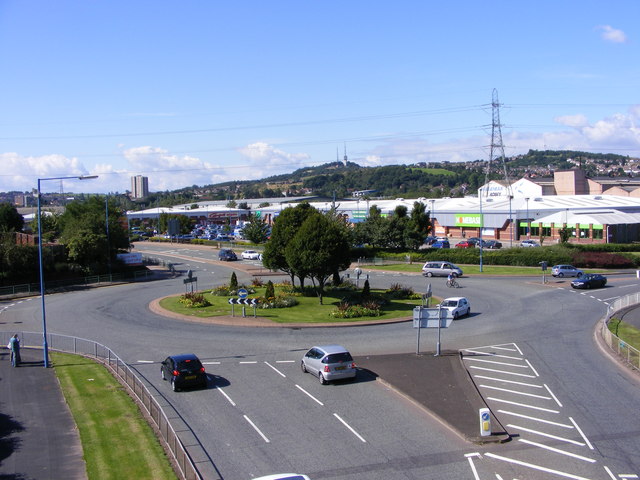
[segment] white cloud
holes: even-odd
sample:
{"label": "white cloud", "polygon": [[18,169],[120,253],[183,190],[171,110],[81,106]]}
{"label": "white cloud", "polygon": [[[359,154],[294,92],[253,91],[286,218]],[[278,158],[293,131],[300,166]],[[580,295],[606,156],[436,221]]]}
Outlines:
{"label": "white cloud", "polygon": [[242,180],[258,179],[282,173],[292,172],[297,169],[307,165],[310,159],[310,155],[306,153],[289,153],[279,149],[265,142],[255,142],[239,149],[238,152],[249,161],[247,164],[237,168],[243,176],[236,176],[235,179]]}
{"label": "white cloud", "polygon": [[563,125],[574,127],[582,127],[588,125],[588,120],[586,116],[581,114],[574,115],[569,115],[561,116],[554,118],[554,121]]}
{"label": "white cloud", "polygon": [[627,43],[627,37],[625,33],[621,30],[613,28],[609,25],[604,25],[596,27],[601,33],[601,38],[607,42],[616,43]]}

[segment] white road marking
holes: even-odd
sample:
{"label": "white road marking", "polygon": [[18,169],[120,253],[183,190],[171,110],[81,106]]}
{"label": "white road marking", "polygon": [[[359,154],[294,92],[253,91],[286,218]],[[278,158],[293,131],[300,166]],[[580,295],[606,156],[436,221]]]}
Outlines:
{"label": "white road marking", "polygon": [[537,410],[544,411],[557,414],[560,413],[559,411],[531,405],[524,404],[516,402],[509,401],[497,398],[492,397],[488,397],[489,400],[492,400],[498,402],[505,403],[513,405]]}
{"label": "white road marking", "polygon": [[251,421],[247,415],[243,415],[246,420],[256,431],[263,439],[266,443],[270,443],[269,439],[265,436],[255,424]]}
{"label": "white road marking", "polygon": [[507,427],[509,427],[526,432],[542,436],[556,440],[562,441],[576,445],[581,446],[586,445],[582,442],[581,442],[550,434],[519,426],[511,424],[508,424]]}
{"label": "white road marking", "polygon": [[240,361],[239,364],[256,364],[259,362],[255,361]]}
{"label": "white road marking", "polygon": [[502,362],[487,360],[471,357],[466,356],[468,357],[464,357],[463,356],[464,360],[475,361],[479,362],[495,364],[508,366],[510,367],[523,368],[527,368],[527,366],[523,365],[519,365],[506,362]]}
{"label": "white road marking", "polygon": [[619,474],[619,477],[622,478],[638,478],[638,475],[636,474]]}
{"label": "white road marking", "polygon": [[469,463],[475,480],[480,480],[480,478],[478,475],[475,465],[471,456],[467,456],[467,459]]}
{"label": "white road marking", "polygon": [[593,450],[594,448],[590,442],[577,424],[572,417],[568,417],[576,429],[580,434],[589,448],[589,449]]}
{"label": "white road marking", "polygon": [[294,360],[279,360],[274,363],[293,363],[296,361]]}
{"label": "white road marking", "polygon": [[596,463],[596,460],[579,455],[559,449],[542,444],[524,439],[519,439],[520,442],[524,443],[541,448],[557,453],[568,456],[584,461],[592,463]]}
{"label": "white road marking", "polygon": [[501,379],[498,378],[479,375],[474,375],[474,378],[486,379],[487,380],[492,380],[505,383],[514,384],[530,387],[539,388],[543,388],[543,386],[542,385],[532,384],[524,382],[520,382],[511,380]]}
{"label": "white road marking", "polygon": [[235,407],[236,405],[236,404],[221,388],[217,387],[215,388],[228,400],[231,405]]}
{"label": "white road marking", "polygon": [[319,405],[324,406],[324,404],[323,403],[308,392],[298,385],[296,384],[295,386],[301,391],[308,396],[313,400],[319,404]]}
{"label": "white road marking", "polygon": [[560,471],[537,465],[498,455],[491,453],[486,453],[485,456],[486,456],[509,463],[515,464],[541,471],[557,475],[576,480],[590,480],[585,477],[583,477]]}
{"label": "white road marking", "polygon": [[526,358],[525,361],[529,366],[534,373],[536,377],[539,377],[539,375],[537,371],[536,370]]}
{"label": "white road marking", "polygon": [[604,466],[605,471],[606,471],[612,480],[617,480],[613,473],[611,471],[607,466]]}
{"label": "white road marking", "polygon": [[571,425],[563,424],[561,423],[530,416],[509,411],[499,409],[498,412],[501,413],[514,416],[525,419],[539,422],[556,426],[569,429],[575,428]]}
{"label": "white road marking", "polygon": [[483,387],[489,389],[496,390],[509,393],[513,393],[513,394],[526,396],[543,399],[546,400],[551,400],[551,397],[539,395],[508,389],[486,385],[481,384],[480,387]]}
{"label": "white road marking", "polygon": [[210,361],[208,362],[202,362],[203,365],[219,365],[222,363],[218,361]]}
{"label": "white road marking", "polygon": [[337,414],[335,412],[333,415],[346,427],[357,437],[363,442],[366,443],[366,440],[360,435],[349,425]]}
{"label": "white road marking", "polygon": [[278,370],[278,369],[273,366],[267,362],[265,361],[264,363],[271,368],[277,373],[283,377],[286,378],[286,375]]}
{"label": "white road marking", "polygon": [[147,360],[137,360],[137,363],[143,363],[148,364],[155,363],[155,361]]}
{"label": "white road marking", "polygon": [[618,296],[614,296],[616,297],[612,297],[604,299],[604,301],[607,301],[617,299],[620,297]]}
{"label": "white road marking", "polygon": [[518,357],[511,356],[498,354],[489,352],[482,352],[470,349],[464,349],[464,351],[480,355],[487,356],[503,358],[518,360],[522,361],[522,358]]}
{"label": "white road marking", "polygon": [[493,369],[475,366],[473,366],[473,365],[468,368],[473,369],[474,369],[493,372],[496,373],[500,373],[508,375],[521,376],[519,377],[535,378],[535,376],[534,375],[524,374]]}
{"label": "white road marking", "polygon": [[562,408],[563,406],[561,403],[549,388],[546,384],[543,384],[545,388],[546,388],[550,395],[551,395],[558,405],[558,406]]}

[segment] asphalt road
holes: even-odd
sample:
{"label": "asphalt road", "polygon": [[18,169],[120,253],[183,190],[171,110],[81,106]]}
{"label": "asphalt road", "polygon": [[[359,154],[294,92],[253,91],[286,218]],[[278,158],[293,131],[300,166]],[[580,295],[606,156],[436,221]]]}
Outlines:
{"label": "asphalt road", "polygon": [[[366,327],[297,329],[245,329],[182,322],[155,315],[147,308],[151,299],[184,292],[182,278],[47,296],[48,331],[93,339],[109,346],[141,373],[158,392],[158,397],[175,409],[175,420],[192,440],[190,451],[204,462],[211,458],[222,478],[241,480],[279,471],[300,471],[315,479],[420,479],[569,478],[608,479],[640,474],[640,421],[637,411],[640,394],[637,381],[602,355],[594,341],[593,329],[614,297],[638,291],[638,281],[633,275],[611,277],[608,288],[583,292],[571,290],[567,279],[541,284],[541,278],[460,278],[461,290],[446,289],[444,279],[426,279],[420,276],[370,272],[372,288],[401,283],[423,292],[430,281],[436,296],[465,295],[470,301],[473,314],[441,332],[443,349],[466,349],[494,354],[468,366],[483,396],[515,439],[507,444],[479,446],[468,443],[386,387],[363,376],[358,382],[322,386],[310,375],[301,374],[297,362],[311,344],[335,342],[346,345],[354,355],[413,352],[417,349],[416,333],[410,322]],[[175,394],[161,381],[158,364],[168,353],[191,351],[199,355],[215,378],[215,388]],[[137,249],[154,250],[157,257],[172,258],[180,271],[192,270],[201,288],[228,282],[231,266],[214,262],[212,251],[146,243]],[[24,301],[2,311],[1,329],[39,331],[41,319],[38,301]],[[421,352],[435,349],[435,331],[421,331]],[[491,379],[499,375],[510,380],[508,387]],[[238,280],[248,282],[251,277],[238,271]]]}

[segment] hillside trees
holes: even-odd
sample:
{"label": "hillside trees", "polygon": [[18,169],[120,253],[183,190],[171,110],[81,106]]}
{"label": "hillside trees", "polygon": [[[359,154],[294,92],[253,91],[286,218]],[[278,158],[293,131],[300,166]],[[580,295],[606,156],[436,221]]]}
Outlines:
{"label": "hillside trees", "polygon": [[0,203],[0,233],[13,232],[21,232],[24,225],[23,217],[17,211],[16,207],[6,202]]}

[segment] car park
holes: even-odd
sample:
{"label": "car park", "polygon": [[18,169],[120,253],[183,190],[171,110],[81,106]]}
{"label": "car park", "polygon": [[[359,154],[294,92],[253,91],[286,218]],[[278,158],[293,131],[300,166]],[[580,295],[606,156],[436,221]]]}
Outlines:
{"label": "car park", "polygon": [[331,381],[356,377],[356,365],[350,353],[342,346],[333,344],[333,345],[314,346],[304,355],[301,361],[301,371],[317,376],[321,384],[325,384]]}
{"label": "car park", "polygon": [[443,300],[439,305],[440,308],[448,310],[449,314],[453,319],[457,319],[462,316],[470,314],[470,303],[466,297],[451,297]]}
{"label": "car park", "polygon": [[233,250],[226,248],[224,248],[219,251],[218,255],[218,259],[221,261],[233,261],[237,260],[237,256]]}
{"label": "car park", "polygon": [[422,266],[422,271],[423,275],[428,277],[437,276],[448,276],[451,272],[457,277],[463,276],[463,271],[458,267],[450,262],[442,261],[428,261]]}
{"label": "car park", "polygon": [[540,247],[540,244],[538,243],[534,240],[526,239],[527,240],[522,240],[520,244],[521,247]]}
{"label": "car park", "polygon": [[242,259],[253,260],[261,259],[260,258],[260,253],[254,250],[246,250],[241,253],[241,255]]}
{"label": "car park", "polygon": [[552,277],[581,277],[584,273],[583,271],[571,265],[554,265],[551,270],[552,270]]}
{"label": "car park", "polygon": [[473,248],[476,246],[473,244],[466,240],[462,240],[455,245],[455,248]]}
{"label": "car park", "polygon": [[184,388],[191,387],[196,387],[205,388],[207,385],[207,377],[204,366],[196,355],[191,353],[168,356],[161,364],[161,376],[164,381],[169,381],[174,392]]}
{"label": "car park", "polygon": [[605,276],[598,274],[584,274],[571,282],[572,288],[577,289],[583,289],[600,288],[605,287],[607,283],[607,279]]}

